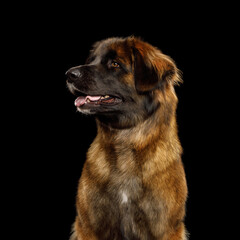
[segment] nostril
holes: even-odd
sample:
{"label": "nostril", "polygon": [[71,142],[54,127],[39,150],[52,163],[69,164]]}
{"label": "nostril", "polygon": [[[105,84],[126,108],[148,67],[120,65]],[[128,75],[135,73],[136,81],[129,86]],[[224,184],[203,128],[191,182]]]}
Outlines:
{"label": "nostril", "polygon": [[79,73],[75,71],[74,72],[70,72],[70,77],[73,78],[78,78],[79,77]]}
{"label": "nostril", "polygon": [[74,80],[75,80],[80,77],[81,74],[79,70],[77,69],[71,69],[67,71],[66,74],[67,75],[69,79]]}

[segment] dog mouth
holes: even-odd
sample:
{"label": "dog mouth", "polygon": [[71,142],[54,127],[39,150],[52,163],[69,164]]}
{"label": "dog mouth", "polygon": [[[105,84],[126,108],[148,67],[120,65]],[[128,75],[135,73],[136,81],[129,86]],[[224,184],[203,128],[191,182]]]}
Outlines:
{"label": "dog mouth", "polygon": [[99,93],[93,94],[87,93],[80,91],[74,85],[67,82],[67,86],[70,91],[76,98],[74,102],[74,104],[76,107],[78,111],[89,114],[96,112],[94,111],[101,112],[109,111],[114,110],[110,107],[114,107],[124,102],[122,98],[115,95],[111,95],[106,93],[102,94],[97,94]]}
{"label": "dog mouth", "polygon": [[119,98],[114,96],[106,95],[99,95],[94,96],[89,95],[85,96],[81,96],[77,97],[74,103],[74,104],[77,108],[86,107],[94,107],[103,105],[108,106],[113,106],[122,103],[122,99]]}

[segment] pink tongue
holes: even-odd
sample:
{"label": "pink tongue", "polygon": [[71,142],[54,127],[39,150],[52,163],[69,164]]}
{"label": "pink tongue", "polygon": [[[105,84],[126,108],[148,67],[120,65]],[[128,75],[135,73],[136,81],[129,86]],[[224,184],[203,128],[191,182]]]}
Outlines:
{"label": "pink tongue", "polygon": [[79,97],[76,99],[74,103],[76,107],[78,107],[84,104],[86,99],[87,98],[82,96],[80,97]]}
{"label": "pink tongue", "polygon": [[77,98],[74,103],[76,107],[78,107],[84,105],[88,98],[90,101],[97,101],[102,97],[100,96],[81,96]]}

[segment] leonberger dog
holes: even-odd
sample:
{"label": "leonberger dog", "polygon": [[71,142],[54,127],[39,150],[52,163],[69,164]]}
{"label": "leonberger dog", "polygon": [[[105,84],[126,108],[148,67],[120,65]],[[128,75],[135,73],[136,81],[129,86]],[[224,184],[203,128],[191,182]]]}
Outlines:
{"label": "leonberger dog", "polygon": [[77,215],[73,228],[71,240],[186,240],[187,236],[184,223],[185,209],[185,204],[187,196],[187,188],[184,169],[181,158],[182,150],[177,131],[176,110],[178,100],[175,93],[174,86],[182,81],[178,70],[173,60],[157,48],[138,38],[132,36],[124,38],[111,38],[95,43],[85,64],[71,68],[67,72],[67,85],[71,93],[76,96],[75,105],[78,111],[84,114],[95,116],[97,125],[97,136],[89,148],[79,183],[76,205],[77,209]]}

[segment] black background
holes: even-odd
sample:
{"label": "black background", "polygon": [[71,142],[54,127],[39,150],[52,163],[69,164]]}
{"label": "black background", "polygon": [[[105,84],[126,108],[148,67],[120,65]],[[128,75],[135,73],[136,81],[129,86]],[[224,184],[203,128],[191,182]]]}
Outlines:
{"label": "black background", "polygon": [[223,155],[220,142],[225,129],[217,126],[219,118],[218,112],[220,107],[217,87],[225,80],[218,77],[215,70],[222,67],[216,64],[220,57],[218,45],[223,36],[224,18],[216,14],[216,9],[209,6],[182,6],[173,11],[172,6],[164,7],[152,4],[137,6],[115,2],[110,5],[92,3],[80,7],[74,4],[50,5],[20,6],[29,8],[23,11],[15,5],[10,14],[11,24],[6,27],[3,39],[6,41],[7,58],[6,56],[8,86],[10,106],[8,116],[7,135],[4,141],[11,147],[7,151],[7,160],[10,171],[8,175],[13,202],[11,206],[13,210],[9,222],[16,230],[11,234],[18,236],[23,235],[30,238],[49,239],[68,239],[71,227],[75,217],[75,199],[78,181],[88,148],[97,133],[94,119],[77,113],[74,104],[74,97],[67,91],[65,72],[71,67],[83,64],[93,43],[108,37],[133,35],[142,37],[146,41],[159,48],[166,54],[172,57],[183,74],[183,84],[175,89],[179,99],[177,114],[180,139],[184,150],[183,158],[189,189],[189,195],[187,203],[186,225],[192,239],[214,239],[215,233],[213,225],[218,219],[219,210],[215,197],[218,193],[220,180],[215,168],[220,169],[222,165],[218,152]]}

